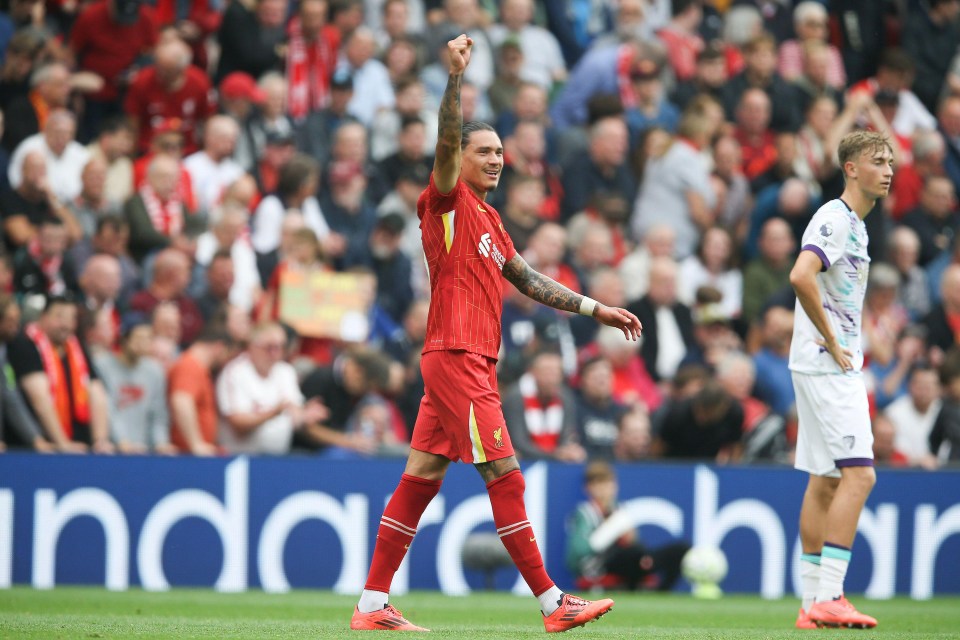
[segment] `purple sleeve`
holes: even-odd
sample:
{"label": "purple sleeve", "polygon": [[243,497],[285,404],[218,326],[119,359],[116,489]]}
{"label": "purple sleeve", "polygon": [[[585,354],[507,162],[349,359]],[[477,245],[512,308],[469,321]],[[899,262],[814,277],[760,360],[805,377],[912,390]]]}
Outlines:
{"label": "purple sleeve", "polygon": [[816,254],[822,262],[822,266],[821,271],[826,271],[831,265],[830,261],[822,249],[818,246],[814,244],[805,244],[801,249],[801,251],[807,250],[812,252]]}

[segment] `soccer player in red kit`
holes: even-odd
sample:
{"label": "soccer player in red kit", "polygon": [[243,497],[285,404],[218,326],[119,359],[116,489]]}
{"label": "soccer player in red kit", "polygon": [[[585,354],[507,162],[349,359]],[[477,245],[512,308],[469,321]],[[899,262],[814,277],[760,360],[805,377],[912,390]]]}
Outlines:
{"label": "soccer player in red kit", "polygon": [[593,316],[601,323],[621,329],[627,339],[637,340],[642,329],[639,320],[626,310],[606,306],[574,292],[532,269],[516,251],[496,211],[485,202],[486,194],[496,188],[503,166],[503,145],[493,128],[483,123],[463,123],[460,102],[461,79],[469,61],[473,41],[464,34],[449,42],[450,74],[439,112],[439,132],[433,173],[417,204],[432,293],[421,366],[425,387],[405,471],[382,516],[367,582],[351,620],[351,629],[426,631],[408,621],[387,601],[391,581],[415,535],[421,515],[437,493],[451,460],[473,463],[486,483],[498,535],[541,607],[546,632],[565,631],[594,620],[612,609],[613,600],[588,601],[562,592],[548,576],[524,507],[524,482],[503,417],[495,369],[501,338],[502,276],[524,294],[556,309]]}

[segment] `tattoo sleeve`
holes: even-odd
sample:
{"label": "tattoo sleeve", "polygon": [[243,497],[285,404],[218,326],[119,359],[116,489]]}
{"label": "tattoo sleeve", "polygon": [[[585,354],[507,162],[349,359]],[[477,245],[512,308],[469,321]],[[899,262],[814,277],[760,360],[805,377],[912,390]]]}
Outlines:
{"label": "tattoo sleeve", "polygon": [[460,152],[460,145],[462,126],[462,115],[460,97],[462,75],[454,75],[450,74],[444,94],[442,97],[438,115],[438,139],[436,147],[438,161],[448,161],[458,156]]}
{"label": "tattoo sleeve", "polygon": [[559,310],[578,313],[584,296],[573,291],[533,269],[518,253],[514,258],[504,265],[502,273],[504,277],[514,285],[521,293],[538,302]]}

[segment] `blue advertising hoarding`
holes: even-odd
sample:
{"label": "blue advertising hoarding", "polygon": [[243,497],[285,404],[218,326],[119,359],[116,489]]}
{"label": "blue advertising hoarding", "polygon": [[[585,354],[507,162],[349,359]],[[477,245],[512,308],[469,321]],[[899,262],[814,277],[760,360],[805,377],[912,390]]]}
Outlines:
{"label": "blue advertising hoarding", "polygon": [[[64,584],[100,584],[116,590],[138,585],[152,591],[178,586],[207,586],[230,592],[254,587],[277,593],[294,588],[331,588],[344,593],[358,593],[363,585],[382,510],[403,469],[397,461],[335,461],[311,458],[193,458],[56,456],[0,455],[0,587],[25,583],[42,589]],[[798,585],[797,515],[806,476],[785,468],[649,464],[618,467],[621,503],[651,546],[679,536],[695,544],[720,546],[730,561],[730,571],[722,586],[729,592],[749,592],[772,598],[795,592]],[[879,599],[905,593],[919,599],[960,590],[960,472],[883,471],[861,518],[847,588]],[[483,587],[483,576],[464,567],[460,557],[464,539],[476,531],[495,531],[486,491],[477,473],[467,465],[452,465],[442,490],[425,513],[416,538],[394,584],[394,591],[436,588],[452,595]],[[573,581],[564,564],[565,521],[582,496],[582,466],[539,463],[525,466],[527,508],[552,577],[564,588]],[[516,570],[499,571],[496,587],[526,592]]]}

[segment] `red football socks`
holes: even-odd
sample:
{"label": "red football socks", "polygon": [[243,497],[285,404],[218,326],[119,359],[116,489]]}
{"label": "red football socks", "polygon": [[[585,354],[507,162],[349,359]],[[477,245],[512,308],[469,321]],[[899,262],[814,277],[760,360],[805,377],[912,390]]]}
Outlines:
{"label": "red football socks", "polygon": [[516,470],[486,484],[492,507],[495,525],[500,538],[533,594],[537,596],[551,588],[554,584],[545,570],[541,554],[537,545],[532,527],[525,512],[524,496],[525,482],[520,471]]}
{"label": "red football socks", "polygon": [[365,589],[388,593],[394,575],[398,569],[416,533],[416,527],[423,513],[431,501],[437,494],[441,486],[441,481],[429,480],[406,474],[403,474],[397,488],[388,503],[381,518],[375,547]]}

